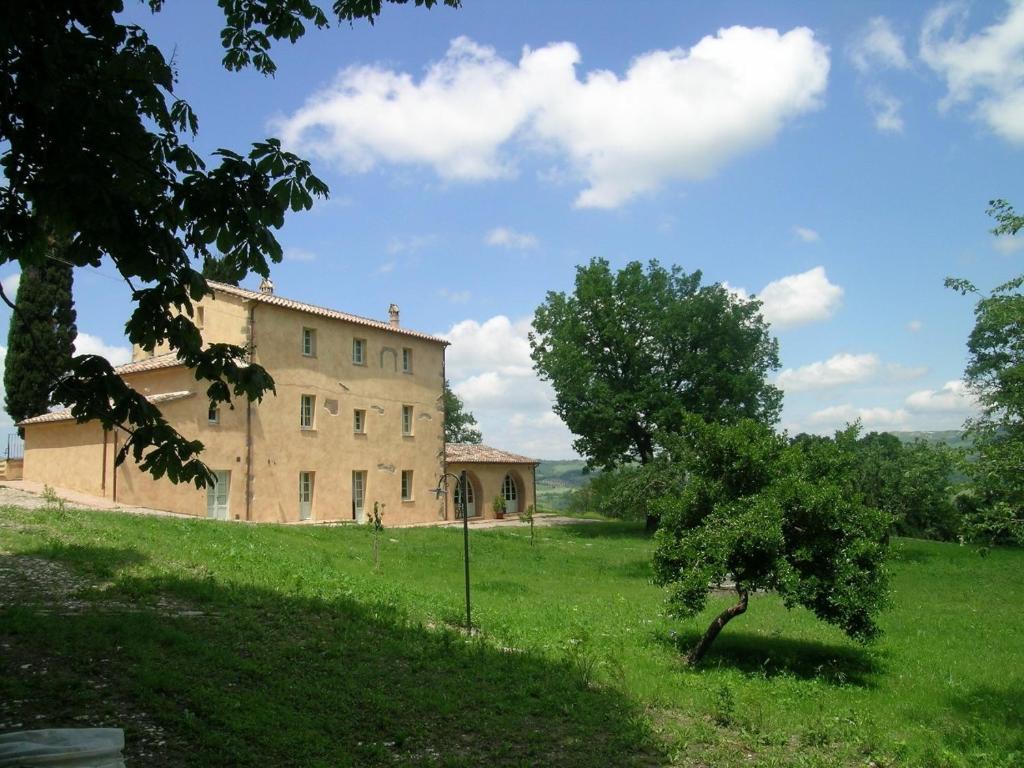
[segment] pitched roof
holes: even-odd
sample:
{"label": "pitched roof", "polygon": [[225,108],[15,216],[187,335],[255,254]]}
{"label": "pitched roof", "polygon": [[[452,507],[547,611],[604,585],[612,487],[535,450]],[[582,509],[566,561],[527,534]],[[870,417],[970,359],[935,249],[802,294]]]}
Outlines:
{"label": "pitched roof", "polygon": [[142,359],[121,365],[114,368],[114,372],[120,375],[130,374],[134,373],[184,365],[184,364],[177,356],[177,352],[170,352],[148,358]]}
{"label": "pitched roof", "polygon": [[246,299],[328,318],[341,320],[364,326],[375,328],[442,344],[450,344],[447,340],[428,334],[392,325],[388,322],[371,319],[290,299],[270,293],[262,293],[207,279],[208,284],[216,291]]}
{"label": "pitched roof", "polygon": [[446,463],[486,463],[509,464],[540,464],[539,460],[496,449],[482,444],[445,444]]}
{"label": "pitched roof", "polygon": [[[28,418],[18,422],[17,426],[21,426],[64,421],[70,421],[75,419],[70,410],[65,410],[49,412],[38,416]],[[186,398],[192,396],[194,393],[190,391],[177,391],[175,392],[162,393],[151,395],[146,397],[147,401],[154,404],[164,403]]]}

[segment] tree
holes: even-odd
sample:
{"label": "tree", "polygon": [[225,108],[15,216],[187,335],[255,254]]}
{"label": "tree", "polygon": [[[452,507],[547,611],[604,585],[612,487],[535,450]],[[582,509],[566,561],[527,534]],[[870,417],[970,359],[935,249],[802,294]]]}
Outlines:
{"label": "tree", "polygon": [[856,426],[839,433],[830,441],[807,441],[792,445],[761,423],[744,419],[734,425],[711,424],[693,416],[686,418],[679,436],[671,439],[688,470],[688,481],[682,493],[659,499],[661,525],[656,535],[655,580],[668,588],[669,611],[678,616],[694,616],[706,607],[710,585],[732,581],[739,600],[714,619],[687,657],[690,663],[698,663],[726,624],[748,610],[750,592],[769,589],[780,595],[787,608],[802,606],[863,642],[879,633],[874,618],[886,601],[885,560],[890,520],[884,512],[865,506],[854,486]]}
{"label": "tree", "polygon": [[15,422],[47,412],[53,403],[52,395],[59,382],[70,370],[77,332],[72,293],[74,267],[60,259],[59,252],[51,249],[40,263],[25,270],[22,274],[17,295],[17,311],[13,313],[9,328],[4,376],[6,410]]}
{"label": "tree", "polygon": [[781,407],[782,392],[765,381],[766,373],[779,367],[778,346],[760,312],[760,301],[741,299],[718,284],[701,286],[701,272],[686,273],[677,266],[667,270],[654,260],[646,268],[636,261],[614,274],[606,260],[594,259],[586,266],[577,267],[574,293],[549,292],[544,303],[536,310],[530,342],[535,368],[555,389],[555,411],[576,436],[574,447],[590,464],[607,469],[632,462],[648,464],[656,454],[656,435],[678,433],[686,414],[697,414],[710,421],[730,423],[746,418],[773,424]]}
{"label": "tree", "polygon": [[207,256],[203,262],[201,273],[205,279],[237,286],[241,279],[236,270],[231,267],[225,260],[211,256]]}
{"label": "tree", "polygon": [[[974,309],[975,325],[968,338],[969,359],[965,374],[966,384],[981,404],[982,414],[965,425],[975,445],[977,460],[969,465],[974,497],[967,506],[974,533],[994,543],[1013,541],[1024,544],[1024,292],[1024,274],[995,287],[989,294],[983,294],[968,280],[947,277],[945,285],[965,295],[974,293],[980,297]],[[1024,216],[1018,215],[1005,200],[992,200],[988,212],[998,224],[991,232],[998,236],[1015,236],[1024,226]]]}
{"label": "tree", "polygon": [[464,408],[464,402],[451,390],[449,382],[445,380],[443,393],[445,418],[444,425],[445,443],[465,443],[478,444],[482,442],[481,432],[475,428],[477,422],[473,414]]}
{"label": "tree", "polygon": [[[4,260],[19,259],[23,271],[41,266],[46,244],[53,239],[68,243],[62,256],[74,266],[98,265],[107,257],[130,286],[136,306],[125,327],[130,341],[148,351],[165,342],[207,387],[206,396],[213,405],[238,396],[257,401],[275,388],[263,367],[247,363],[247,349],[218,343],[204,347],[191,319],[194,302],[211,291],[204,277],[192,265],[212,257],[214,247],[238,279],[252,271],[267,277],[270,263],[281,260],[282,250],[273,232],[283,225],[286,212],[310,209],[314,197],[327,197],[328,190],[303,159],[283,150],[276,138],[254,143],[246,152],[218,149],[208,162],[194,153],[187,140],[198,131],[198,120],[188,104],[174,95],[175,71],[140,26],[120,23],[121,0],[55,0],[46,3],[0,4],[0,162],[5,178],[0,188],[0,251]],[[116,459],[121,462],[129,455],[154,476],[204,485],[213,478],[200,459],[202,444],[179,435],[150,402],[127,386],[101,356],[78,355],[54,392],[54,401],[69,405],[78,421],[98,420],[105,429],[119,428],[129,433]],[[269,51],[276,40],[297,41],[309,26],[328,27],[327,15],[310,0],[219,0],[226,19],[221,34],[226,69],[253,68],[268,76],[276,70]],[[335,0],[332,10],[339,21],[372,20],[381,12],[382,0]],[[415,0],[415,5],[431,7],[440,0]],[[152,11],[160,11],[163,0],[148,0]]]}

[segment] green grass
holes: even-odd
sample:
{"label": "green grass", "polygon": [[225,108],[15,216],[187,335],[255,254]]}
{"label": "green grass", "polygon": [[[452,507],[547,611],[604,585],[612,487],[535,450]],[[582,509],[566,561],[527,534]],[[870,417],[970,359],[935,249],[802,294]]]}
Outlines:
{"label": "green grass", "polygon": [[651,541],[632,523],[604,523],[539,530],[535,548],[522,529],[472,532],[474,638],[457,631],[464,618],[460,530],[447,529],[385,530],[380,570],[373,570],[371,532],[365,529],[258,526],[71,512],[34,512],[0,509],[0,565],[6,597],[0,610],[0,729],[118,724],[126,728],[132,765],[690,766],[1018,766],[1024,763],[1024,620],[1020,613],[1024,551],[998,550],[983,558],[971,548],[908,539],[895,542],[893,607],[883,618],[884,637],[864,648],[800,610],[786,611],[773,595],[753,597],[749,612],[728,625],[700,669],[686,668],[679,654],[726,599],[718,599],[701,618],[682,623],[664,617],[661,591],[650,583]]}

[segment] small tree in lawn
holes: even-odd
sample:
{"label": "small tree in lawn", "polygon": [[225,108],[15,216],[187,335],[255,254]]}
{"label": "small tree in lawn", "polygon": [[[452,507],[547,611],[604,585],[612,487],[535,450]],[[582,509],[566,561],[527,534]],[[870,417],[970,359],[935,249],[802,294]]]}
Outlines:
{"label": "small tree in lawn", "polygon": [[375,501],[370,516],[369,522],[372,527],[374,569],[378,570],[380,562],[380,537],[384,529],[383,522],[383,512],[385,505]]}
{"label": "small tree in lawn", "polygon": [[732,426],[707,423],[690,416],[679,436],[670,439],[673,452],[684,457],[690,476],[683,492],[658,499],[661,525],[656,537],[655,580],[668,588],[669,609],[677,616],[692,617],[706,608],[710,585],[733,579],[739,600],[716,617],[687,657],[690,663],[698,663],[725,625],[748,609],[750,591],[763,590],[777,591],[787,608],[801,605],[858,640],[870,640],[878,631],[874,618],[885,602],[887,581],[883,566],[887,550],[888,515],[863,504],[852,483],[857,427],[838,433],[834,441],[816,441],[795,447],[762,424],[747,419]]}
{"label": "small tree in lawn", "polygon": [[535,539],[534,535],[535,529],[534,523],[535,521],[535,510],[534,505],[531,504],[526,507],[524,511],[518,513],[519,520],[524,523],[528,524],[530,528],[530,543],[533,547]]}

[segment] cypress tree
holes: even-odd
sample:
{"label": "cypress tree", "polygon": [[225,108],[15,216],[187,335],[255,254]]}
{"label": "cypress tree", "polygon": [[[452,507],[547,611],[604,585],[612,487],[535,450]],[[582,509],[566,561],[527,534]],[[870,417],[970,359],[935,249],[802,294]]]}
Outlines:
{"label": "cypress tree", "polygon": [[[47,412],[52,404],[52,392],[58,381],[69,371],[77,331],[72,292],[73,282],[73,266],[48,257],[41,264],[24,267],[17,292],[16,307],[10,322],[4,376],[7,412],[15,422]],[[25,431],[19,428],[19,435]]]}

